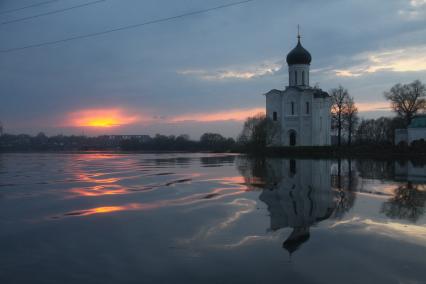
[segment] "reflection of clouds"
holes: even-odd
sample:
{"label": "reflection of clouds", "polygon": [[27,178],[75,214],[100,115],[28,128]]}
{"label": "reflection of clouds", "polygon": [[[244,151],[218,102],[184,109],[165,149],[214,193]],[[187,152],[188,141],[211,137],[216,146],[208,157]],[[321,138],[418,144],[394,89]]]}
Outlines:
{"label": "reflection of clouds", "polygon": [[[84,210],[76,211],[69,212],[64,214],[64,216],[87,216],[97,214],[102,214],[115,212],[120,211],[125,211],[141,209],[141,205],[139,204],[127,204],[129,205],[121,206],[105,206],[88,209]],[[57,218],[59,217],[55,217],[53,218]]]}
{"label": "reflection of clouds", "polygon": [[[62,215],[65,216],[85,216],[98,214],[103,213],[108,213],[120,211],[131,211],[138,210],[136,211],[150,210],[174,206],[186,206],[206,202],[213,200],[218,200],[223,198],[237,195],[241,194],[245,192],[245,187],[239,186],[241,187],[229,188],[216,188],[208,192],[198,193],[189,195],[181,198],[164,200],[155,201],[150,203],[134,203],[118,206],[105,206],[94,208],[80,210],[69,212]],[[99,208],[113,208],[115,209],[110,211],[106,210],[99,210]],[[53,217],[58,219],[58,216]]]}
{"label": "reflection of clouds", "polygon": [[[85,216],[122,211],[137,211],[150,210],[173,206],[184,206],[207,202],[213,200],[218,200],[227,197],[238,195],[245,193],[247,189],[244,185],[232,183],[233,178],[229,179],[225,178],[222,183],[230,186],[226,187],[215,188],[211,191],[192,194],[184,197],[173,199],[160,200],[149,203],[134,203],[117,206],[104,206],[74,211],[63,214],[63,216]],[[166,186],[189,181],[186,178],[181,180],[177,180],[173,182],[167,182],[161,185]],[[237,204],[242,201],[236,201]],[[55,219],[60,217],[54,216]],[[96,192],[93,196],[97,196]],[[103,192],[103,187],[100,188]],[[110,208],[111,210],[105,209],[106,208]],[[147,189],[154,189],[152,187]],[[87,195],[87,192],[83,193]],[[222,225],[226,227],[226,224]]]}
{"label": "reflection of clouds", "polygon": [[123,179],[123,178],[114,177],[110,178],[101,178],[104,176],[109,174],[111,173],[97,173],[89,174],[91,173],[86,173],[82,171],[82,172],[76,174],[76,179],[81,182],[96,183],[96,184],[111,183],[115,183]]}
{"label": "reflection of clouds", "polygon": [[363,219],[359,217],[354,217],[351,219],[335,222],[328,228],[337,228],[341,226],[352,226],[354,231],[365,232],[376,234],[378,234],[392,238],[399,239],[410,242],[426,246],[426,226],[423,225],[405,224],[394,222],[382,222],[366,218],[367,219]]}
{"label": "reflection of clouds", "polygon": [[245,214],[247,214],[253,211],[256,207],[256,203],[254,200],[244,199],[240,198],[242,199],[236,199],[229,203],[229,205],[234,206],[239,206],[243,209],[237,211],[222,222],[208,230],[208,234],[212,234],[216,232],[224,229],[230,226],[237,221]]}
{"label": "reflection of clouds", "polygon": [[[167,187],[179,184],[194,183],[213,182],[216,187],[210,191],[200,192],[179,198],[162,200],[146,203],[135,203],[115,205],[107,205],[98,207],[67,212],[62,216],[86,216],[124,211],[136,211],[151,210],[165,207],[176,206],[183,206],[207,203],[207,202],[241,194],[247,191],[247,187],[243,183],[243,179],[239,176],[228,176],[194,181],[194,179],[201,176],[202,174],[195,172],[187,174],[180,174],[168,172],[156,173],[143,171],[143,174],[134,174],[137,169],[134,159],[115,160],[109,161],[107,166],[104,164],[97,164],[98,161],[112,157],[116,158],[118,156],[98,154],[75,155],[69,167],[75,178],[74,180],[79,183],[89,184],[85,186],[73,187],[67,191],[72,193],[71,197],[98,197],[110,195],[120,195],[152,191],[162,187]],[[160,182],[141,184],[135,184],[134,180],[146,177],[152,178],[157,176],[167,177],[172,176],[174,178]],[[121,183],[127,180],[131,180],[131,185]],[[91,171],[93,165],[96,165],[96,171]],[[152,160],[157,163],[158,159]],[[167,166],[170,162],[167,160]]]}
{"label": "reflection of clouds", "polygon": [[124,194],[129,193],[127,189],[122,187],[119,185],[98,185],[89,187],[81,188],[76,188],[70,189],[70,191],[78,196],[85,196],[90,197],[90,196],[94,197],[96,196],[111,195]]}
{"label": "reflection of clouds", "polygon": [[[192,182],[193,178],[197,177],[200,175],[195,173],[195,174],[186,175],[181,178],[168,181],[162,183],[152,184],[133,186],[124,186],[117,184],[103,184],[85,187],[72,188],[70,191],[77,196],[96,197],[96,196],[111,195],[127,194],[139,192],[147,192],[163,187],[167,187],[172,186],[176,184],[188,183]],[[116,181],[121,181],[127,179],[132,179],[130,178],[121,178]]]}
{"label": "reflection of clouds", "polygon": [[[118,160],[116,155],[93,153],[95,154],[86,154],[78,155],[74,158],[71,166],[73,175],[75,176],[75,180],[79,183],[90,184],[87,186],[81,186],[72,188],[68,191],[73,195],[70,197],[94,197],[108,195],[117,195],[128,194],[138,192],[147,192],[162,187],[166,187],[182,183],[188,183],[202,174],[196,173],[192,173],[183,175],[179,175],[179,178],[159,183],[140,185],[135,185],[127,186],[120,183],[130,180],[136,180],[140,178],[158,175],[165,176],[175,176],[178,174],[172,173],[159,173],[155,174],[143,172],[146,174],[133,174],[137,169],[135,166],[135,161],[131,159]],[[115,160],[109,161],[108,166],[96,164],[96,172],[91,171],[92,165],[98,161],[111,158],[115,158]]]}
{"label": "reflection of clouds", "polygon": [[220,184],[227,185],[243,185],[244,183],[244,178],[241,176],[227,176],[229,177],[224,177],[208,179],[207,179],[203,181],[208,181],[219,182]]}
{"label": "reflection of clouds", "polygon": [[278,235],[266,235],[262,236],[254,235],[250,235],[252,236],[247,236],[242,238],[242,239],[237,242],[229,244],[217,245],[215,246],[216,248],[233,249],[241,247],[247,245],[249,245],[257,241],[272,241],[278,239]]}
{"label": "reflection of clouds", "polygon": [[[248,214],[255,210],[256,206],[256,202],[253,200],[242,198],[238,198],[224,205],[239,208],[229,216],[222,221],[212,226],[205,226],[200,229],[195,235],[187,239],[180,240],[179,243],[184,244],[190,244],[194,243],[208,239],[214,235],[220,233],[220,232],[236,223],[243,215]],[[228,246],[226,245],[218,245],[221,246]],[[217,244],[213,246],[218,246]]]}

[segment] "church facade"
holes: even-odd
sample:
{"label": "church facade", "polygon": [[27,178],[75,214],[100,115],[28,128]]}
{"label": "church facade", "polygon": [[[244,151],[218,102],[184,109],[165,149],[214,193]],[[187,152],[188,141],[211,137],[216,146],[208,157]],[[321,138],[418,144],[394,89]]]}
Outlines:
{"label": "church facade", "polygon": [[310,64],[312,59],[310,54],[301,44],[299,35],[298,42],[296,47],[288,54],[286,59],[288,66],[289,81],[287,87],[283,90],[272,90],[265,94],[266,100],[266,115],[271,120],[274,125],[274,133],[270,135],[269,146],[325,146],[331,144],[331,116],[330,112],[331,104],[331,98],[329,94],[318,88],[310,86]]}

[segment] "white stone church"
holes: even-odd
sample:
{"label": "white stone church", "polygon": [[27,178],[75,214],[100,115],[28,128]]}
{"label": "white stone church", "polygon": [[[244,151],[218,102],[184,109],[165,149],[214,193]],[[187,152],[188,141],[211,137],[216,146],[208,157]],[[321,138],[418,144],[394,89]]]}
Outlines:
{"label": "white stone church", "polygon": [[330,112],[331,104],[331,98],[329,94],[318,88],[309,86],[310,78],[309,69],[310,71],[311,56],[309,52],[301,46],[300,37],[298,34],[298,41],[297,45],[287,56],[286,60],[288,65],[289,79],[289,85],[283,90],[272,90],[265,94],[266,98],[266,114],[273,122],[277,124],[278,131],[269,142],[269,146],[323,146],[331,144],[331,116]]}

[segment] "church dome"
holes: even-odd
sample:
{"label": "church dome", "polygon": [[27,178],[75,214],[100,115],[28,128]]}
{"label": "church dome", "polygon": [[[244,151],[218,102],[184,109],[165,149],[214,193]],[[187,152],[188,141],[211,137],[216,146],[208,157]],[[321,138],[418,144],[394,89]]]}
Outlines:
{"label": "church dome", "polygon": [[300,42],[300,38],[299,37],[297,46],[292,50],[290,52],[287,56],[286,60],[288,65],[305,64],[310,64],[312,59],[311,54],[302,46]]}

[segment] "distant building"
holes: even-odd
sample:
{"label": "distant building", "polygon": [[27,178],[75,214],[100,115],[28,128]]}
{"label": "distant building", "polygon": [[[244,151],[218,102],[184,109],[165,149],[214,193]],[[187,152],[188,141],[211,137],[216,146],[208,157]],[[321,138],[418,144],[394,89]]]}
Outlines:
{"label": "distant building", "polygon": [[331,117],[330,113],[331,103],[331,98],[329,94],[318,88],[309,86],[310,76],[309,71],[310,69],[311,57],[310,53],[302,47],[300,40],[300,35],[298,35],[298,42],[296,47],[287,55],[287,59],[289,78],[289,84],[285,90],[272,90],[265,94],[266,98],[266,114],[271,120],[277,124],[279,130],[270,141],[270,146],[316,146],[331,145],[331,140],[330,134],[331,128]]}
{"label": "distant building", "polygon": [[407,143],[409,146],[413,141],[422,140],[422,139],[426,141],[426,115],[420,115],[413,118],[407,129],[396,129],[395,132],[395,145],[397,145],[402,142]]}

